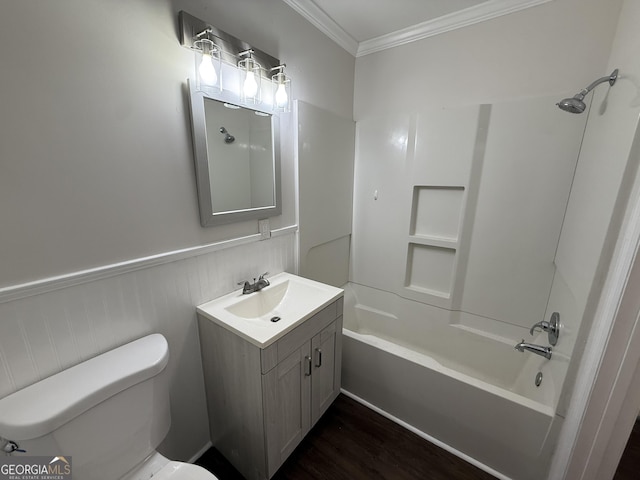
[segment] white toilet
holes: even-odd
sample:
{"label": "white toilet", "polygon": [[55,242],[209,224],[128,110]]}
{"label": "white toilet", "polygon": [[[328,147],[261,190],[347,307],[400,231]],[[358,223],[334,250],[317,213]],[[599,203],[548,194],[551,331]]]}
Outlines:
{"label": "white toilet", "polygon": [[215,476],[201,467],[186,463],[170,461],[155,451],[168,432],[170,424],[169,396],[167,375],[161,375],[168,361],[169,353],[167,340],[161,334],[152,334],[98,356],[27,387],[0,400],[0,452],[20,448],[11,455],[70,456],[73,480],[139,480],[152,478],[156,480],[216,480]]}

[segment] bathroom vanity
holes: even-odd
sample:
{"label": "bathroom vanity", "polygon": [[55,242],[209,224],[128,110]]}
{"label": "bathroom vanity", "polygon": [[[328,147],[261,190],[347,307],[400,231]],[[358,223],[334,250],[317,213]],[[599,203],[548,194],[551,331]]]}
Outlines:
{"label": "bathroom vanity", "polygon": [[284,273],[271,278],[271,285],[259,292],[244,295],[239,291],[197,307],[211,438],[214,446],[249,480],[269,480],[338,395],[340,388],[343,293],[340,289]]}

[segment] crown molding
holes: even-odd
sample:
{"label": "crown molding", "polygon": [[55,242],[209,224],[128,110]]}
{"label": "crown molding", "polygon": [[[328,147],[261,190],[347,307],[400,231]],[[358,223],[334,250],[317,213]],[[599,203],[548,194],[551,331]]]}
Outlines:
{"label": "crown molding", "polygon": [[358,50],[358,42],[352,37],[311,0],[282,0],[311,23],[323,33],[352,55],[356,57]]}
{"label": "crown molding", "polygon": [[489,0],[481,4],[471,7],[368,40],[359,43],[344,30],[311,0],[282,0],[339,45],[354,56],[359,57],[416,41],[432,36],[492,19],[549,2],[554,0]]}
{"label": "crown molding", "polygon": [[490,0],[481,4],[440,17],[388,34],[368,40],[359,43],[358,50],[356,56],[358,57],[405,44],[495,18],[549,2],[554,0]]}

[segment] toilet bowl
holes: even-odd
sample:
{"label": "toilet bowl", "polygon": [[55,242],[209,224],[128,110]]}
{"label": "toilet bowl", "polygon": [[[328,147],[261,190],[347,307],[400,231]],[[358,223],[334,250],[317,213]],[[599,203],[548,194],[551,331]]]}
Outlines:
{"label": "toilet bowl", "polygon": [[155,450],[168,433],[170,422],[168,379],[165,370],[170,355],[166,339],[161,334],[152,334],[107,352],[31,385],[0,400],[0,451],[10,452],[14,456],[32,456],[71,457],[72,475],[73,480],[140,480],[152,478],[156,480],[215,480],[216,476],[199,466],[169,460]]}
{"label": "toilet bowl", "polygon": [[119,480],[139,480],[153,478],[153,480],[210,480],[217,478],[203,468],[192,464],[181,462],[171,461],[157,452],[139,466]]}

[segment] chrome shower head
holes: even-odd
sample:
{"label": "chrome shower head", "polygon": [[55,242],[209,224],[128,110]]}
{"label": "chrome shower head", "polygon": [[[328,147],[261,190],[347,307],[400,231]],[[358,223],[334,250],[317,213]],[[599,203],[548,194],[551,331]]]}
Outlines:
{"label": "chrome shower head", "polygon": [[584,95],[578,94],[575,96],[570,98],[566,98],[562,100],[556,104],[559,108],[565,111],[576,114],[580,114],[586,109],[586,105],[583,100]]}
{"label": "chrome shower head", "polygon": [[224,135],[225,135],[224,141],[226,142],[224,143],[230,144],[234,142],[235,141],[235,137],[228,132],[224,126],[222,126],[221,128],[220,126],[219,132]]}
{"label": "chrome shower head", "polygon": [[612,87],[615,83],[618,76],[618,69],[616,69],[608,76],[600,78],[593,82],[587,87],[577,94],[570,98],[565,98],[556,104],[559,108],[565,111],[576,114],[580,114],[586,109],[586,105],[583,100],[588,93],[598,85],[601,83],[608,82]]}

